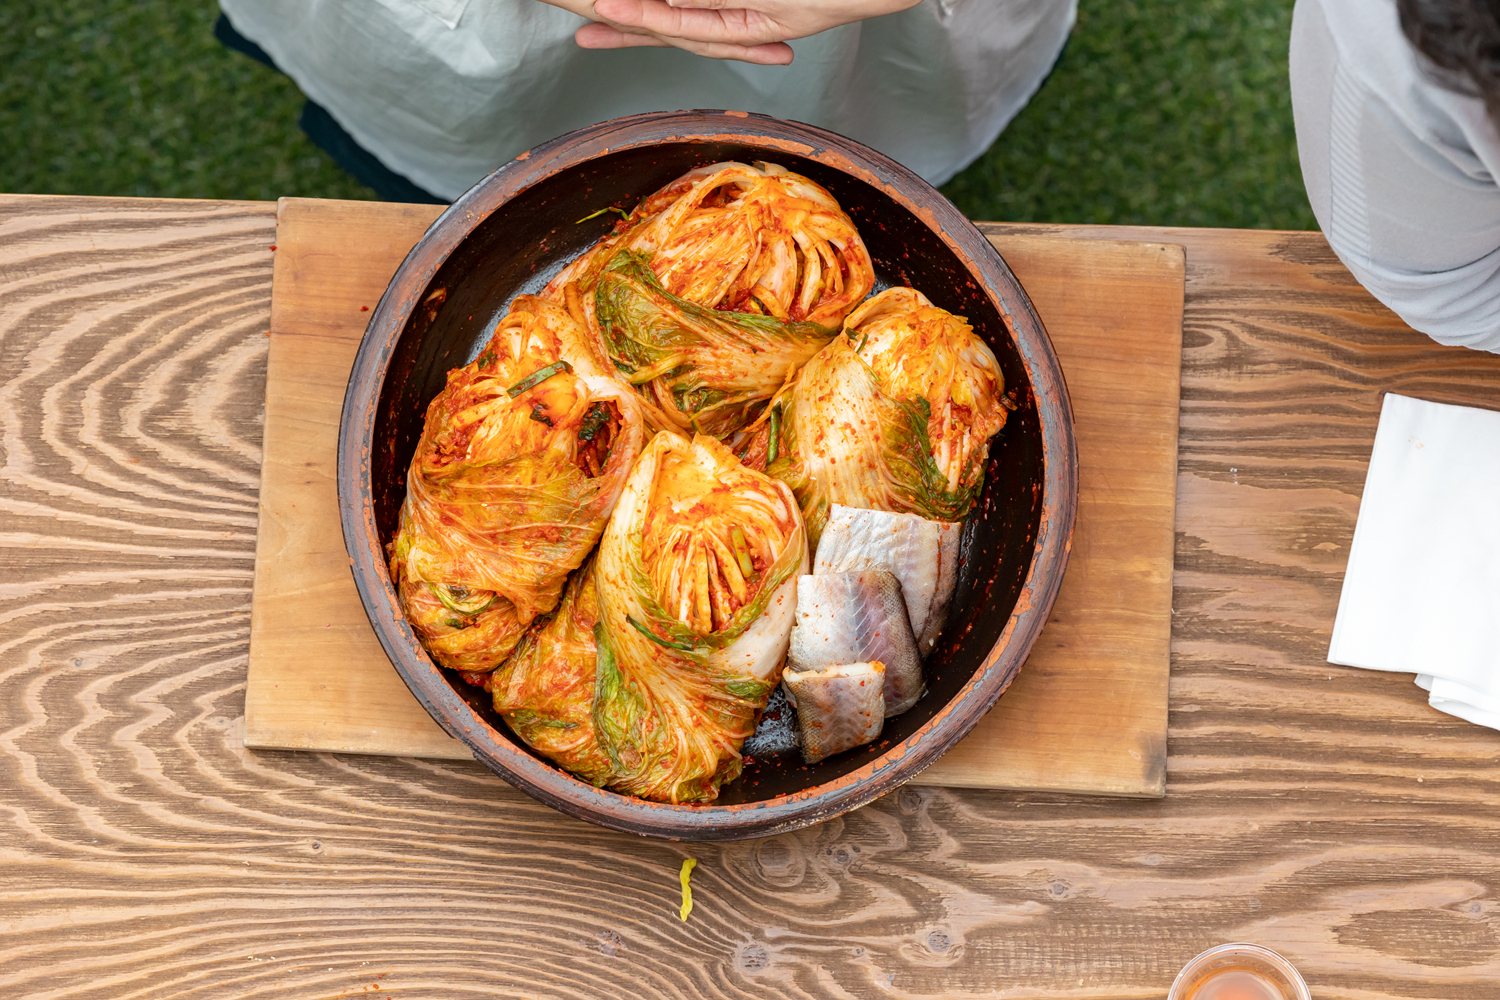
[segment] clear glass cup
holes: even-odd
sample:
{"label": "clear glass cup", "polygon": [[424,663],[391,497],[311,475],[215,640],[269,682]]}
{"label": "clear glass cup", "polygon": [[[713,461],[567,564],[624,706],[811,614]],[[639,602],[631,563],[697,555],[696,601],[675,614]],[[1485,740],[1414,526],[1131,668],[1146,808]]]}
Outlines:
{"label": "clear glass cup", "polygon": [[1247,943],[1230,943],[1208,949],[1191,960],[1175,978],[1167,1000],[1312,1000],[1306,983],[1289,961],[1270,949]]}

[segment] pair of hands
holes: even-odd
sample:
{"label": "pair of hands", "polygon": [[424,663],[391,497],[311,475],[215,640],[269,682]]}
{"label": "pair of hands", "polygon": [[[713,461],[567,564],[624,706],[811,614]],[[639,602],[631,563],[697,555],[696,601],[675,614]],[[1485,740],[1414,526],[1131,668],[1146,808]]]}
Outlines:
{"label": "pair of hands", "polygon": [[590,19],[574,36],[580,47],[598,49],[644,46],[675,46],[702,56],[768,65],[790,64],[794,55],[787,41],[812,35],[844,24],[909,8],[920,0],[544,0]]}

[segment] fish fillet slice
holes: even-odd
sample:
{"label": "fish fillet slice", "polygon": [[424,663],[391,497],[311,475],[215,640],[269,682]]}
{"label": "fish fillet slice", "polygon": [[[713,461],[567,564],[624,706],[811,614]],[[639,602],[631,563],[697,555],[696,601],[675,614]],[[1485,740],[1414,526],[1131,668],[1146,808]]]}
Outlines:
{"label": "fish fillet slice", "polygon": [[810,671],[838,664],[878,661],[884,665],[884,716],[891,717],[906,711],[923,695],[925,687],[920,658],[902,597],[902,588],[894,575],[881,569],[798,577],[796,618],[788,654],[789,670]]}
{"label": "fish fillet slice", "polygon": [[936,588],[924,627],[918,630],[914,625],[920,655],[925,659],[935,646],[938,636],[946,622],[957,580],[958,557],[963,524],[950,522],[928,522],[939,525],[939,569]]}
{"label": "fish fillet slice", "polygon": [[832,665],[809,671],[787,670],[783,676],[783,684],[798,713],[799,739],[804,760],[811,763],[874,740],[882,731],[884,714],[883,680],[885,669],[879,661]]}
{"label": "fish fillet slice", "polygon": [[962,527],[961,523],[933,521],[916,515],[848,507],[840,504],[831,504],[828,521],[817,548],[813,571],[817,575],[879,568],[893,573],[900,582],[913,634],[919,638],[919,651],[924,658],[931,650],[943,625],[956,582],[957,559]]}

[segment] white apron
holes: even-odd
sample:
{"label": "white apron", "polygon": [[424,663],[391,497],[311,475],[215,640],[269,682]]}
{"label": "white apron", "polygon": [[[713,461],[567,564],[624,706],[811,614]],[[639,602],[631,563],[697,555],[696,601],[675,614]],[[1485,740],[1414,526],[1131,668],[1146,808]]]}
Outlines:
{"label": "white apron", "polygon": [[774,67],[707,59],[674,49],[583,50],[572,39],[583,18],[535,0],[221,0],[222,9],[239,32],[261,46],[307,95],[390,168],[437,195],[452,198],[519,153],[566,132],[611,118],[642,112],[702,108],[753,111],[817,125],[866,143],[903,163],[933,183],[942,183],[982,153],[1035,92],[1057,57],[1076,17],[1076,0],[927,0],[905,11],[844,26],[791,43],[796,55],[792,66]]}

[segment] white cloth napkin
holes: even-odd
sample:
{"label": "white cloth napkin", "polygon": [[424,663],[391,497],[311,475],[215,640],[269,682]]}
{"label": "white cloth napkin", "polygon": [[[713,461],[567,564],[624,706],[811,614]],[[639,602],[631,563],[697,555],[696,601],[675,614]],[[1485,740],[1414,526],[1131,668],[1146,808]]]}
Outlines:
{"label": "white cloth napkin", "polygon": [[1500,412],[1423,401],[1391,393],[1384,400],[1328,655],[1329,663],[1417,674],[1416,683],[1428,692],[1432,707],[1476,723],[1500,730]]}

